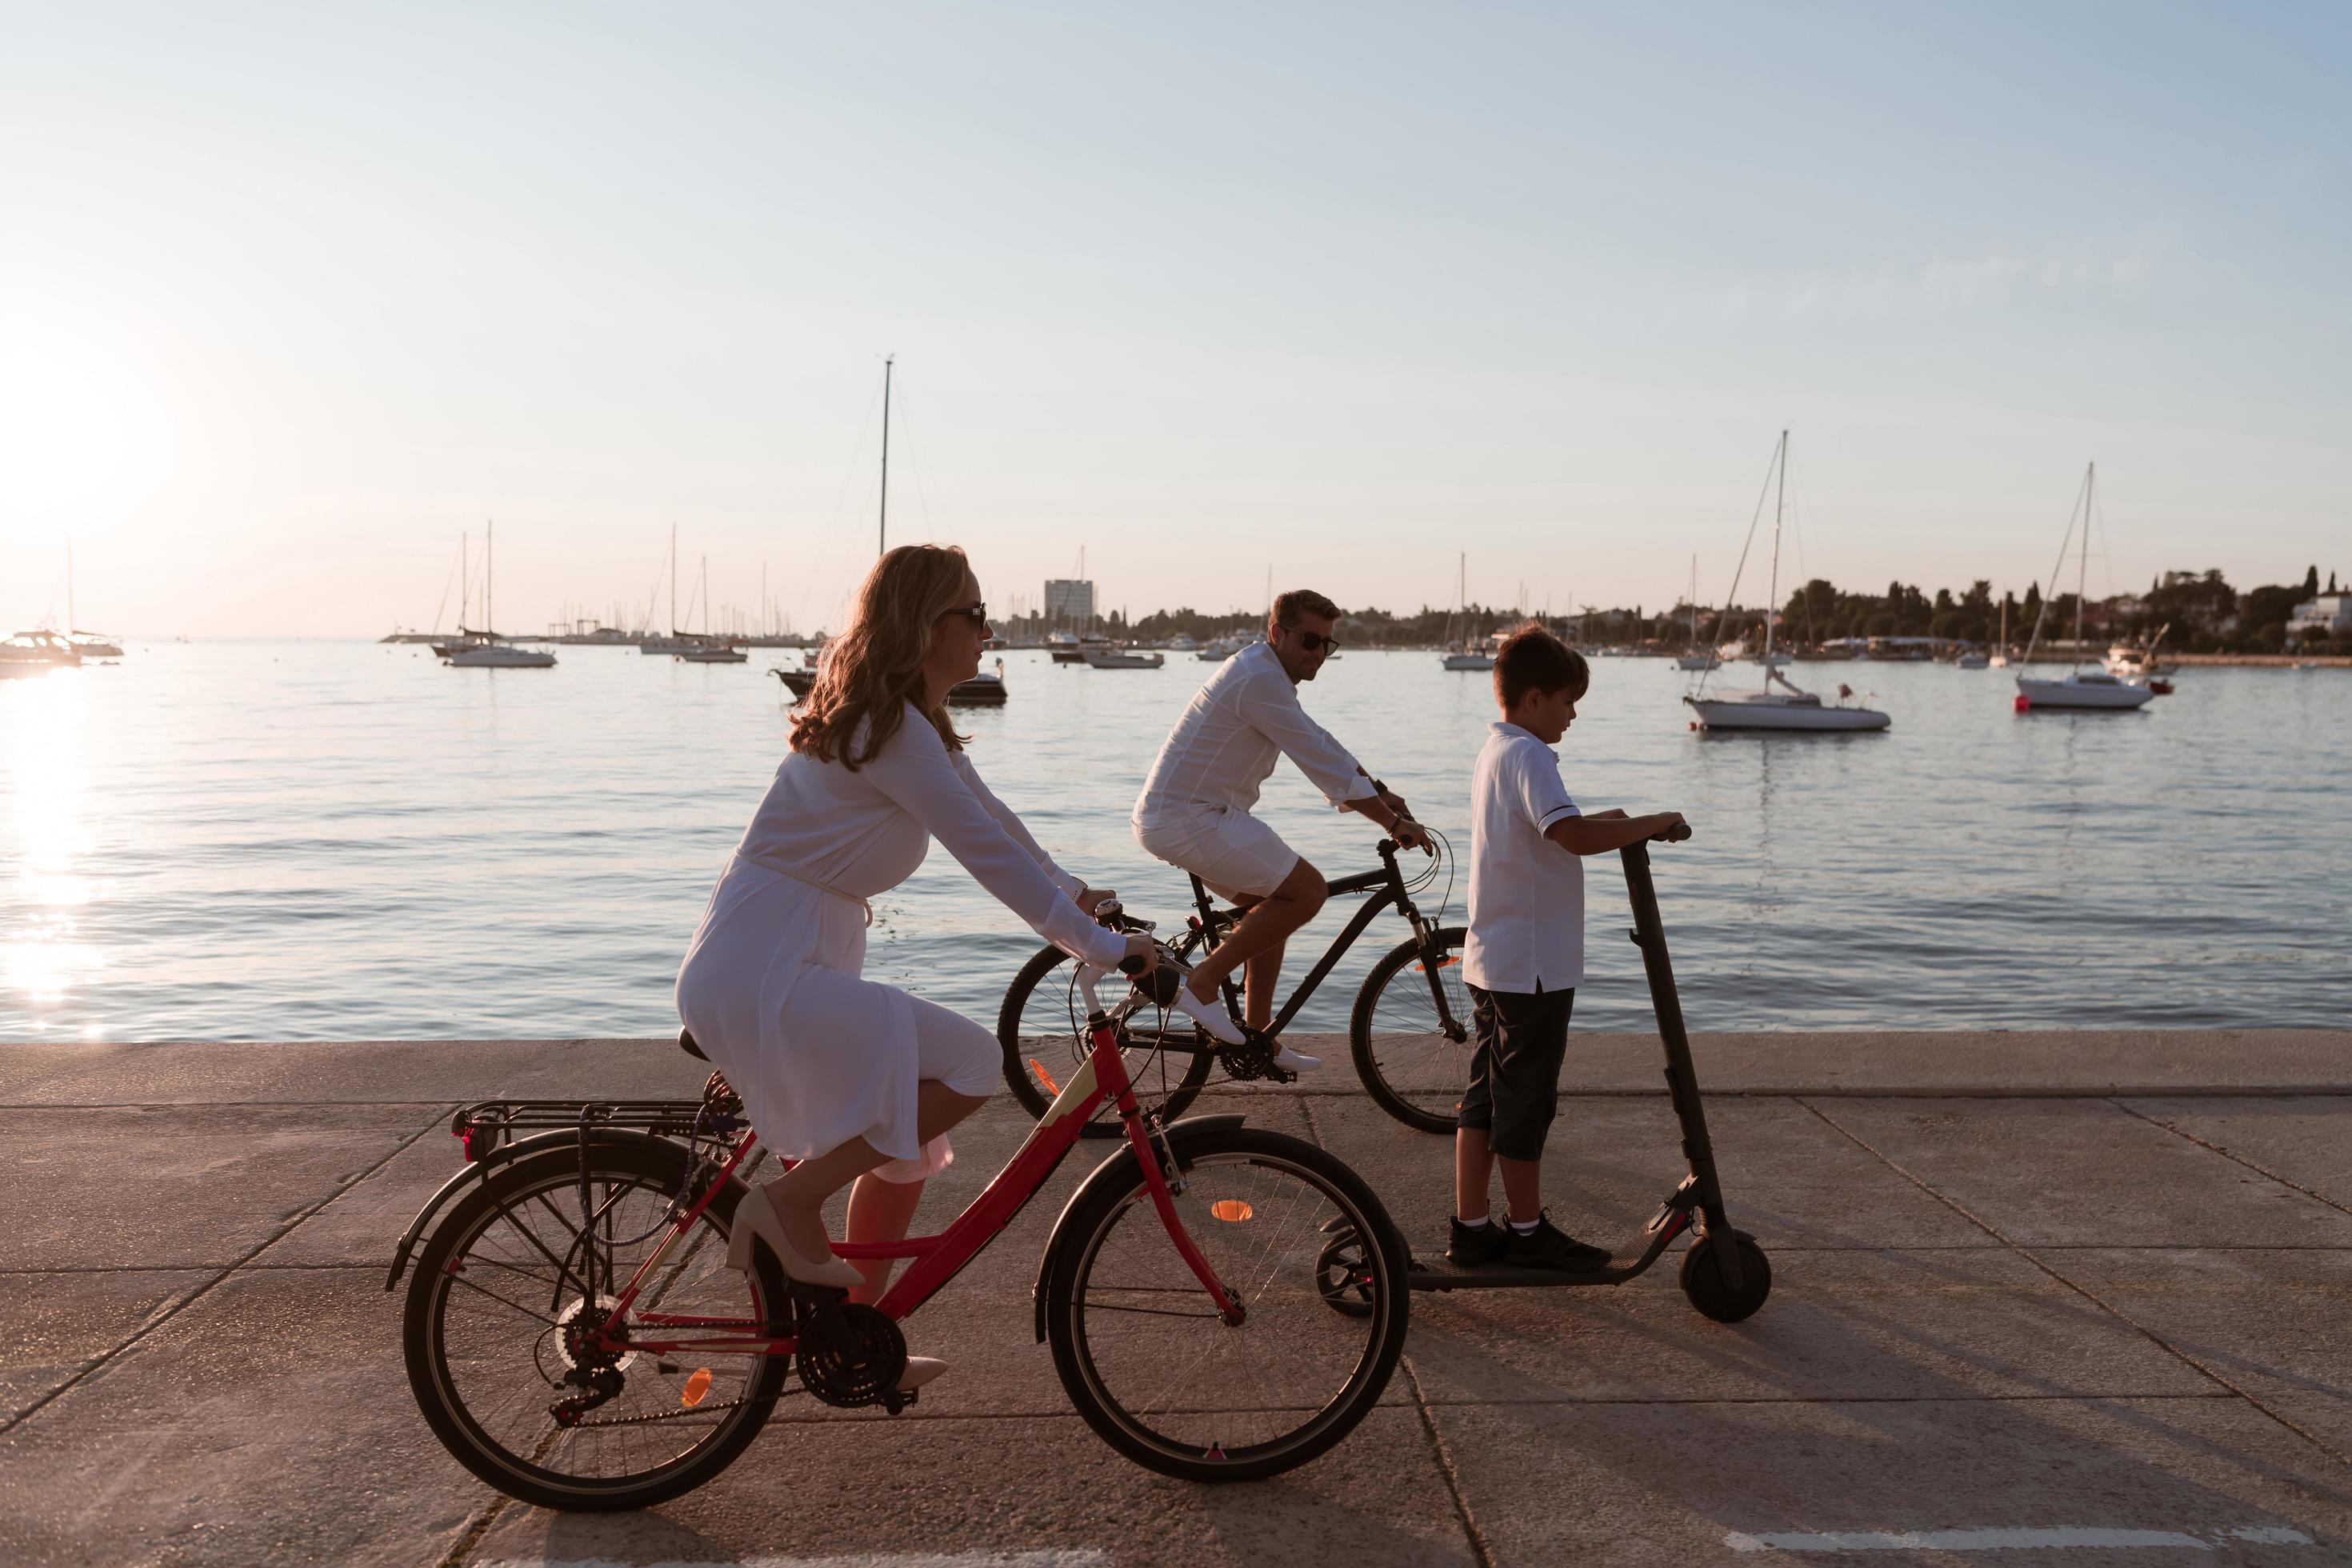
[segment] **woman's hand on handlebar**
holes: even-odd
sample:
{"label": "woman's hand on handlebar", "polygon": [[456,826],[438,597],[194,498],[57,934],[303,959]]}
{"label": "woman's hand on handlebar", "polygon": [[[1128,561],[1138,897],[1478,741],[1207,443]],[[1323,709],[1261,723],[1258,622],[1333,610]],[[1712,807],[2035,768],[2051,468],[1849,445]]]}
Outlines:
{"label": "woman's hand on handlebar", "polygon": [[1119,965],[1121,973],[1132,978],[1150,974],[1159,963],[1159,949],[1149,933],[1129,934],[1125,939],[1126,952]]}

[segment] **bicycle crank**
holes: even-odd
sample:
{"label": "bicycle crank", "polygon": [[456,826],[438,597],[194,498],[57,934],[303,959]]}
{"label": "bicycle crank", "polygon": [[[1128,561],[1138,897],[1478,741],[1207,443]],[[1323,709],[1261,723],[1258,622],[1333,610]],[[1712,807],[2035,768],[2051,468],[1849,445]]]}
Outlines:
{"label": "bicycle crank", "polygon": [[908,1362],[904,1342],[897,1322],[871,1305],[846,1302],[837,1289],[795,1288],[793,1294],[797,1321],[794,1360],[803,1387],[824,1404],[846,1409],[882,1404],[894,1414],[913,1397],[896,1387]]}

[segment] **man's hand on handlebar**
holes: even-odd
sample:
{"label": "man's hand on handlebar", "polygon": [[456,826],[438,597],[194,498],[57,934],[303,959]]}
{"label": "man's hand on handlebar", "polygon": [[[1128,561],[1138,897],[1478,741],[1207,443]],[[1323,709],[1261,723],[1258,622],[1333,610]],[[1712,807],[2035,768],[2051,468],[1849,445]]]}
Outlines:
{"label": "man's hand on handlebar", "polygon": [[1415,820],[1401,813],[1389,831],[1401,846],[1418,848],[1433,857],[1435,853],[1434,843],[1427,830]]}
{"label": "man's hand on handlebar", "polygon": [[1098,906],[1116,898],[1115,889],[1091,888],[1083,885],[1074,900],[1085,913],[1091,917],[1096,916]]}

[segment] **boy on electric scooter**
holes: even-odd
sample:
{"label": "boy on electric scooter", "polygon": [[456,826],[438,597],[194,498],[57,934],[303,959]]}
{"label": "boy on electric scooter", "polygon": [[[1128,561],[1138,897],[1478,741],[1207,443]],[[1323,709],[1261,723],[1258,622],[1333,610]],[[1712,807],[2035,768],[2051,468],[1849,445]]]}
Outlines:
{"label": "boy on electric scooter", "polygon": [[[1475,1006],[1475,1056],[1457,1118],[1454,1205],[1446,1257],[1459,1267],[1491,1263],[1577,1272],[1598,1270],[1611,1260],[1607,1250],[1578,1241],[1552,1225],[1541,1205],[1540,1156],[1554,1115],[1574,991],[1583,972],[1583,857],[1612,851],[1663,833],[1684,820],[1673,812],[1630,818],[1620,809],[1583,816],[1566,790],[1554,752],[1591,682],[1587,661],[1549,632],[1532,623],[1512,634],[1495,658],[1494,681],[1501,721],[1492,725],[1475,768],[1471,800],[1472,853],[1464,973]],[[1489,1185],[1498,1160],[1508,1214],[1503,1224],[1488,1217]]]}

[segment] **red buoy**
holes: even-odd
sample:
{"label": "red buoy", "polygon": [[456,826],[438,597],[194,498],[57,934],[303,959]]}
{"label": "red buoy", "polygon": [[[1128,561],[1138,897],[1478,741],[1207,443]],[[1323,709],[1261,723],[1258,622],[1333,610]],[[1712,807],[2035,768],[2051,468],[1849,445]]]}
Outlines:
{"label": "red buoy", "polygon": [[2013,700],[2013,707],[2014,710],[2021,713],[2028,711],[2031,706],[2030,699],[2024,693],[2019,692]]}

